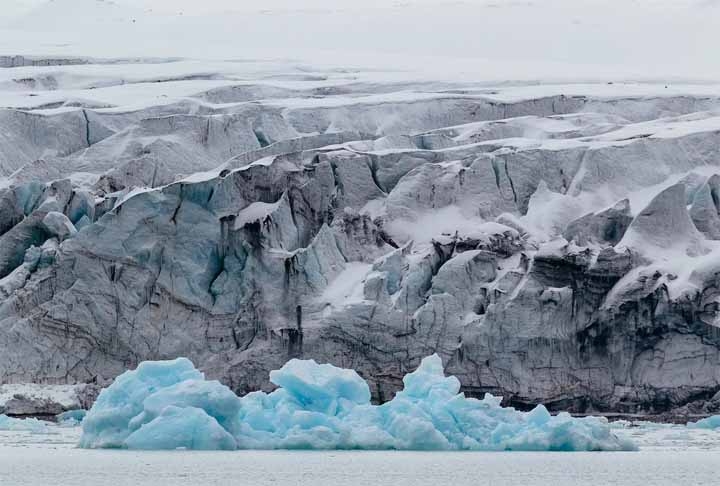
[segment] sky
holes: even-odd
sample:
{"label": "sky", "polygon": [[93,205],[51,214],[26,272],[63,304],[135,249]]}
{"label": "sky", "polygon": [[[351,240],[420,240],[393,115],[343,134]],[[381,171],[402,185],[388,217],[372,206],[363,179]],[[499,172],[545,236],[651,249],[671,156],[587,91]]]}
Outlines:
{"label": "sky", "polygon": [[220,59],[244,57],[283,57],[335,63],[392,64],[403,66],[462,69],[463,61],[472,70],[495,69],[545,77],[549,72],[561,72],[566,77],[576,71],[578,79],[600,77],[602,73],[633,78],[679,78],[691,80],[720,80],[720,64],[715,47],[720,44],[720,0],[267,0],[253,2],[239,0],[2,0],[4,10],[0,14],[0,54],[59,54],[104,57],[133,56],[172,56]]}

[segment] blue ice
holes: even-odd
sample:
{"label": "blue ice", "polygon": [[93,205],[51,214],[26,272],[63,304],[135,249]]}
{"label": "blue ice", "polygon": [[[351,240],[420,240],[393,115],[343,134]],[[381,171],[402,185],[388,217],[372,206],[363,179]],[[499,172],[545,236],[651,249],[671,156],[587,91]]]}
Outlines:
{"label": "blue ice", "polygon": [[47,423],[35,418],[25,418],[23,419],[11,417],[0,413],[0,431],[26,431],[36,433],[47,433]]}
{"label": "blue ice", "polygon": [[720,429],[720,415],[714,415],[716,416],[711,416],[700,420],[696,422],[690,422],[686,425],[690,428],[703,429]]}
{"label": "blue ice", "polygon": [[209,381],[186,359],[158,362],[143,362],[136,370],[126,372],[102,392],[82,423],[83,431],[80,446],[87,448],[172,449],[232,450],[237,449],[388,449],[411,450],[517,450],[558,451],[633,450],[634,445],[613,435],[606,419],[593,417],[575,418],[566,413],[551,415],[542,404],[527,413],[499,406],[501,399],[488,394],[481,400],[465,397],[456,378],[444,376],[441,359],[434,355],[424,359],[417,370],[403,377],[404,388],[390,401],[381,405],[371,405],[369,386],[355,371],[307,360],[292,360],[270,374],[270,380],[279,387],[271,393],[254,392],[240,398],[218,381]]}
{"label": "blue ice", "polygon": [[56,415],[56,422],[60,425],[64,427],[73,427],[79,425],[84,419],[86,415],[87,411],[83,409],[73,409]]}

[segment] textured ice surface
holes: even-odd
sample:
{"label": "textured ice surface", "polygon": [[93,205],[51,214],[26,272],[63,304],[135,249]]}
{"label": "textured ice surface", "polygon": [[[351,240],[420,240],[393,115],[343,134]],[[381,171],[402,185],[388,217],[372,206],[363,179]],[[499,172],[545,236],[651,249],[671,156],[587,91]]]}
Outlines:
{"label": "textured ice surface", "polygon": [[74,409],[76,410],[71,410],[58,414],[56,418],[58,424],[64,427],[73,427],[79,425],[84,419],[88,411],[81,409]]}
{"label": "textured ice surface", "polygon": [[[268,388],[268,374],[294,355],[354,367],[368,383],[373,399],[383,402],[402,387],[400,376],[436,351],[467,390],[502,394],[513,403],[562,403],[571,412],[644,410],[678,407],[719,388],[720,341],[712,333],[720,318],[714,305],[720,236],[717,191],[720,84],[486,84],[484,78],[431,82],[412,72],[395,73],[269,62],[207,61],[131,62],[12,57],[0,61],[15,66],[0,72],[0,149],[0,329],[0,382],[103,384],[144,360],[188,356],[208,374],[240,392]],[[665,359],[657,361],[644,345],[648,335],[656,336]],[[29,399],[19,405],[47,411],[47,404]],[[52,414],[90,404],[86,401],[46,412]]]}
{"label": "textured ice surface", "polygon": [[10,417],[0,413],[0,431],[26,431],[39,433],[43,433],[47,431],[47,423],[43,421],[33,418],[22,419]]}
{"label": "textured ice surface", "polygon": [[700,420],[696,422],[691,422],[686,425],[690,428],[709,429],[720,429],[720,415],[715,415]]}
{"label": "textured ice surface", "polygon": [[236,450],[236,440],[214,418],[210,416],[202,409],[193,407],[179,407],[170,405],[165,407],[158,416],[151,421],[143,425],[125,440],[124,444],[128,449],[161,450],[182,448],[198,450]]}
{"label": "textured ice surface", "polygon": [[[185,429],[195,430],[198,435],[215,432],[212,422],[220,421],[227,427],[234,420],[238,410],[237,397],[226,387],[215,381],[204,381],[204,375],[195,369],[190,360],[179,358],[173,361],[143,362],[135,371],[129,371],[119,376],[110,387],[102,391],[90,412],[86,415],[83,425],[82,447],[129,447],[148,448],[150,443],[159,449],[162,444],[169,448],[184,447],[196,443],[202,448],[208,448],[202,440],[176,438],[177,442],[170,444],[169,439],[162,441],[153,437],[165,433],[170,434],[170,426],[176,425],[175,433]],[[134,433],[142,427],[145,435]],[[185,426],[180,426],[181,417],[185,417]],[[176,406],[177,410],[167,410],[170,405]],[[222,448],[222,439],[214,448]]]}
{"label": "textured ice surface", "polygon": [[83,433],[80,444],[86,448],[173,449],[180,448],[209,450],[256,449],[378,449],[431,450],[632,450],[634,445],[613,435],[606,420],[592,417],[574,418],[564,412],[552,417],[542,405],[527,413],[501,407],[499,398],[488,395],[482,400],[465,397],[456,378],[444,376],[441,358],[433,355],[424,359],[417,370],[403,377],[404,388],[390,402],[377,406],[371,404],[369,386],[356,372],[309,360],[292,360],[271,374],[271,381],[280,388],[270,393],[254,392],[240,398],[218,382],[205,380],[188,359],[159,362],[144,362],[136,370],[125,372],[103,391],[83,422]]}

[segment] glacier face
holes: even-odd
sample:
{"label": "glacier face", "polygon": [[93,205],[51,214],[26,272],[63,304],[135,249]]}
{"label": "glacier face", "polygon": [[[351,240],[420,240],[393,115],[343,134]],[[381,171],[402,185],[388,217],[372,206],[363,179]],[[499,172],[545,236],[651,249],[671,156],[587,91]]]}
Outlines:
{"label": "glacier face", "polygon": [[0,73],[0,174],[0,383],[89,383],[102,385],[145,360],[189,356],[209,378],[218,379],[237,393],[271,389],[268,372],[299,356],[354,369],[368,382],[370,396],[380,402],[390,400],[422,357],[437,352],[468,395],[498,394],[520,409],[543,401],[552,409],[631,412],[716,411],[720,400],[708,400],[720,390],[718,318],[720,89],[714,86],[600,85],[495,86],[439,81],[387,80],[377,73],[233,62],[208,66],[177,61],[103,65],[89,59],[33,60]]}
{"label": "glacier face", "polygon": [[381,405],[371,405],[369,386],[356,372],[309,360],[292,359],[280,369],[271,372],[270,380],[280,388],[270,393],[253,392],[239,398],[218,381],[206,381],[186,358],[162,362],[142,362],[136,370],[123,373],[108,388],[104,389],[82,423],[83,431],[79,446],[86,448],[120,448],[154,450],[191,449],[206,450],[265,449],[383,449],[416,450],[545,450],[557,451],[634,450],[634,444],[613,435],[606,419],[592,417],[574,418],[565,412],[553,417],[542,404],[527,414],[500,406],[500,399],[489,395],[480,400],[459,395],[460,383],[455,377],[445,377],[441,360],[436,354],[422,360],[418,369],[403,378],[404,387],[392,400]]}

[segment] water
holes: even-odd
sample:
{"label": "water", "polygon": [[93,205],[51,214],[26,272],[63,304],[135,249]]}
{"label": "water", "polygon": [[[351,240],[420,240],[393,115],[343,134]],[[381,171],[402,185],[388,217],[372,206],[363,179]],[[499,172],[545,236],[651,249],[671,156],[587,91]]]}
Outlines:
{"label": "water", "polygon": [[719,483],[718,473],[720,462],[720,431],[691,431],[681,427],[618,428],[617,433],[632,437],[641,447],[640,452],[596,453],[527,453],[365,452],[343,451],[315,452],[287,451],[196,452],[184,451],[160,452],[138,452],[76,449],[79,429],[54,429],[52,434],[33,434],[17,432],[0,432],[0,485],[25,486],[73,485],[111,486],[220,485],[277,486],[294,485],[311,486],[367,485],[420,486],[430,485],[517,486],[598,486],[617,485],[640,486],[714,485]]}

